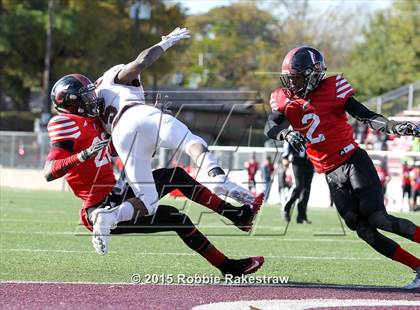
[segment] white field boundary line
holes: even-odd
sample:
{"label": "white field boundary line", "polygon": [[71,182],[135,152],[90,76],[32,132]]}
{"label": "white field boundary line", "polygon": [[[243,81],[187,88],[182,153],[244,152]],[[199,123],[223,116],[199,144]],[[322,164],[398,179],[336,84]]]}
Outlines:
{"label": "white field boundary line", "polygon": [[[286,238],[280,235],[276,236],[259,237],[252,235],[246,235],[242,236],[234,235],[216,235],[206,234],[212,238],[243,239],[247,239],[247,242],[252,241],[270,241],[303,242],[338,243],[359,243],[364,244],[363,240],[354,239],[346,240],[348,239],[343,240],[341,236],[337,236],[337,239],[323,238],[313,238],[309,236],[306,238]],[[15,234],[24,235],[36,235],[77,236],[86,236],[90,237],[92,235],[88,232],[69,232],[71,231],[63,232],[49,232],[45,231],[31,232],[12,232],[0,231],[0,235],[11,235]],[[143,234],[111,235],[114,237],[149,237],[153,236],[153,238],[174,237],[179,238],[175,235],[170,234],[154,235],[148,234]],[[399,237],[396,236],[395,240],[402,244],[414,244],[414,242],[403,239],[400,240]],[[342,237],[348,237],[347,235]]]}
{"label": "white field boundary line", "polygon": [[[10,222],[11,223],[15,222],[28,223],[32,223],[55,224],[64,224],[68,225],[72,224],[80,226],[82,225],[76,221],[75,222],[57,221],[48,221],[32,219],[31,220],[25,219],[0,219],[0,223],[6,223]],[[210,224],[205,224],[195,223],[196,226],[200,226],[200,228],[214,228],[221,229],[225,228],[229,229],[232,228],[236,228],[233,223],[228,223],[224,225]],[[256,225],[254,229],[266,229],[281,232],[285,231],[285,227],[281,227],[270,225]],[[289,229],[294,232],[303,232],[310,231],[311,227],[304,228],[301,226],[290,226]],[[334,233],[342,233],[341,227],[337,227],[335,228],[330,228],[324,229],[317,233],[323,233],[327,232]],[[346,230],[347,233],[350,230]]]}
{"label": "white field boundary line", "polygon": [[[385,258],[377,257],[364,257],[366,258],[358,257],[350,257],[328,256],[285,256],[265,255],[264,258],[277,259],[290,259],[313,260],[360,260],[377,261],[386,260]],[[6,249],[0,249],[0,252],[23,252],[46,253],[77,253],[94,254],[94,251],[70,250],[65,250],[43,249],[17,249],[10,248]],[[170,252],[138,252],[133,254],[140,256],[197,256],[196,253]],[[249,256],[249,254],[232,253],[233,255],[242,256]],[[118,254],[118,252],[114,251],[110,251],[111,254]]]}
{"label": "white field boundary line", "polygon": [[[389,286],[358,285],[324,284],[317,284],[307,283],[309,284],[301,283],[273,284],[243,284],[237,285],[220,283],[222,284],[196,284],[192,283],[184,284],[174,283],[172,284],[156,283],[151,285],[168,286],[196,286],[207,287],[211,286],[230,287],[252,287],[271,288],[275,287],[292,288],[298,288],[331,289],[364,289],[369,290],[376,289],[384,289],[389,290],[389,289],[407,292],[407,290],[401,287]],[[7,280],[1,281],[0,279],[0,284],[27,284],[50,285],[93,285],[104,286],[111,285],[132,286],[143,285],[147,286],[151,284],[124,282],[101,282],[79,281],[59,282],[61,281],[34,281],[12,280]]]}

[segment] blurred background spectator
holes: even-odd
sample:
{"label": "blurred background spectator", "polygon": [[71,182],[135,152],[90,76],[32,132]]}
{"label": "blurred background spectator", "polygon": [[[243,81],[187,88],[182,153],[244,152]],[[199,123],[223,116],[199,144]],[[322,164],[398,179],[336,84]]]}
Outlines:
{"label": "blurred background spectator", "polygon": [[257,161],[256,162],[256,157],[254,153],[251,158],[246,162],[245,163],[245,168],[247,169],[248,179],[248,187],[250,191],[254,190],[254,192],[256,188],[256,184],[255,177],[257,172],[259,168],[259,165]]}
{"label": "blurred background spectator", "polygon": [[271,156],[267,156],[262,168],[262,176],[264,183],[265,188],[264,186],[265,201],[267,201],[270,193],[272,177],[274,170],[274,165],[272,161]]}

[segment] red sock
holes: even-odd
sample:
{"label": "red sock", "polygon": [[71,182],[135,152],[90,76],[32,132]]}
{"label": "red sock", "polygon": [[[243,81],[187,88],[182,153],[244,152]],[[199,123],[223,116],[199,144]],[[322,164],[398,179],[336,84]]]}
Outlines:
{"label": "red sock", "polygon": [[220,266],[225,259],[225,255],[221,252],[214,246],[210,244],[208,248],[205,252],[201,253],[200,254],[208,261],[214,266]]}
{"label": "red sock", "polygon": [[193,200],[198,203],[214,211],[218,211],[223,202],[223,200],[216,195],[212,194],[210,190],[205,187],[202,187],[194,198]]}
{"label": "red sock", "polygon": [[419,259],[408,252],[399,246],[396,250],[392,258],[392,259],[401,263],[415,270],[420,267],[420,259]]}
{"label": "red sock", "polygon": [[416,230],[412,238],[413,241],[419,243],[420,243],[420,226],[418,226],[417,225]]}

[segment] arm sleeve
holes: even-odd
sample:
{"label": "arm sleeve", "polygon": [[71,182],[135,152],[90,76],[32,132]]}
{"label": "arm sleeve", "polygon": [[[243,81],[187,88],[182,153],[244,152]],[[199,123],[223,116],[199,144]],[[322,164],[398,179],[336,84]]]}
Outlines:
{"label": "arm sleeve", "polygon": [[277,140],[282,139],[281,134],[282,130],[284,130],[285,125],[287,121],[286,117],[281,112],[277,111],[274,111],[269,114],[264,130],[265,135],[269,138]]}
{"label": "arm sleeve", "polygon": [[47,158],[47,162],[44,173],[48,182],[49,181],[59,178],[63,176],[70,170],[81,163],[77,155],[79,154],[73,154],[73,150],[74,142],[68,140],[66,141],[61,141],[53,144],[51,148]]}
{"label": "arm sleeve", "polygon": [[362,122],[371,128],[375,130],[383,132],[392,133],[392,127],[395,122],[389,120],[383,116],[374,112],[370,110],[358,101],[352,96],[348,98],[345,104],[345,111],[349,113],[353,117],[359,121]]}

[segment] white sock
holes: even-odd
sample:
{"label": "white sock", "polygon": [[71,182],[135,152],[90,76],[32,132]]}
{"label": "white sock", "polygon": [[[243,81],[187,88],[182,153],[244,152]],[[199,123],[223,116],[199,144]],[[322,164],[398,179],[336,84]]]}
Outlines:
{"label": "white sock", "polygon": [[122,202],[121,205],[116,208],[117,219],[117,223],[118,222],[128,221],[132,219],[134,214],[134,209],[130,202]]}
{"label": "white sock", "polygon": [[209,171],[220,166],[218,163],[217,158],[210,152],[202,152],[197,158],[197,159],[196,163],[199,168],[201,168],[207,175]]}

